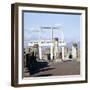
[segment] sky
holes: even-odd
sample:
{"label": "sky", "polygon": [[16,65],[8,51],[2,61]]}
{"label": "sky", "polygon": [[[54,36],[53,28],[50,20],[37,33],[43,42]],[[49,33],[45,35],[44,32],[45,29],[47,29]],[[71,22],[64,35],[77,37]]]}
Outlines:
{"label": "sky", "polygon": [[[42,26],[54,26],[59,24],[61,26],[61,30],[60,29],[56,30],[57,29],[53,30],[54,36],[55,37],[61,38],[59,37],[61,37],[61,33],[60,31],[63,30],[64,35],[64,39],[66,42],[79,41],[80,41],[80,15],[72,14],[59,14],[45,13],[29,12],[24,12],[24,47],[26,47],[29,42],[35,40],[43,39],[47,40],[51,40],[51,30],[49,29],[43,29],[42,31],[39,27]],[[41,32],[40,34],[40,29],[41,31]]]}

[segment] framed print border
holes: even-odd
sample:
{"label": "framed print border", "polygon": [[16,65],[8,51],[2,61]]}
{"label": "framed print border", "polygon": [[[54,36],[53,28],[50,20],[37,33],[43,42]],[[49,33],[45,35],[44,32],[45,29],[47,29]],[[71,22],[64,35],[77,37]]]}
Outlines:
{"label": "framed print border", "polygon": [[[55,5],[48,5],[42,4],[22,3],[14,3],[16,4],[12,4],[11,7],[11,85],[15,87],[29,86],[33,86],[48,85],[66,84],[79,83],[87,83],[88,81],[88,59],[87,61],[88,53],[88,27],[87,29],[88,25],[87,21],[88,19],[88,9],[87,7],[77,6],[71,6]],[[73,13],[74,10],[74,14],[77,14],[76,11],[79,14],[82,12],[86,12],[84,13],[85,15],[84,14],[85,18],[84,22],[85,20],[84,25],[85,23],[84,27],[85,26],[83,30],[85,31],[85,43],[84,41],[85,46],[84,51],[85,49],[85,65],[84,70],[85,68],[85,74],[84,72],[85,79],[71,80],[72,81],[67,80],[66,82],[65,80],[58,82],[60,81],[46,82],[48,81],[41,83],[43,82],[39,82],[37,81],[36,83],[32,83],[33,79],[32,79],[30,84],[29,82],[31,81],[26,82],[28,83],[23,83],[24,82],[22,77],[22,81],[20,78],[21,78],[19,74],[20,74],[20,65],[19,61],[21,60],[18,60],[23,58],[19,58],[22,53],[19,52],[23,45],[22,44],[23,44],[20,40],[24,39],[23,38],[23,36],[19,34],[23,34],[24,33],[22,29],[24,28],[22,28],[23,26],[23,22],[19,16],[19,15],[23,17],[23,16],[22,12],[24,11],[28,11],[30,7],[33,7],[33,10],[32,8],[30,9],[33,13],[33,11],[36,12],[54,13],[66,13],[73,14]],[[21,48],[19,47],[19,43],[21,42]],[[67,9],[72,10],[72,12],[66,10],[69,10]],[[41,8],[46,8],[46,12],[44,9]],[[22,26],[21,28],[20,24],[21,22]],[[19,83],[19,81],[22,82],[22,83]],[[38,9],[35,8],[39,8],[39,12]],[[54,10],[53,10],[51,9],[56,9]],[[59,11],[60,8],[61,11]],[[54,11],[56,10],[57,10],[58,11]],[[80,12],[79,13],[78,11],[80,11]],[[22,54],[21,56],[22,57]],[[75,12],[76,9],[77,11],[76,10]]]}

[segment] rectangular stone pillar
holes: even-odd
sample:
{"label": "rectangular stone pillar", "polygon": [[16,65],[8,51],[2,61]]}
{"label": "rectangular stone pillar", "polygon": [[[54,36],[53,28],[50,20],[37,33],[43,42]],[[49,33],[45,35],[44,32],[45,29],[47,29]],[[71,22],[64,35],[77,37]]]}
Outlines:
{"label": "rectangular stone pillar", "polygon": [[50,51],[51,55],[51,61],[53,58],[53,46],[52,44],[50,49],[52,50],[50,50],[51,52]]}
{"label": "rectangular stone pillar", "polygon": [[41,46],[39,46],[39,58],[42,59],[42,53]]}
{"label": "rectangular stone pillar", "polygon": [[64,47],[62,47],[62,58],[64,61]]}
{"label": "rectangular stone pillar", "polygon": [[73,45],[72,47],[72,55],[73,59],[76,59],[77,55],[77,51],[75,47]]}

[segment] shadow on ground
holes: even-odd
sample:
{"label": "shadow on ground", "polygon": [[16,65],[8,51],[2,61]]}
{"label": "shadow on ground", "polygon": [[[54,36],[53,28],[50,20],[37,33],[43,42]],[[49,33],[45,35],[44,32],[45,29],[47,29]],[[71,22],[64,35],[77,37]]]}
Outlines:
{"label": "shadow on ground", "polygon": [[34,76],[36,77],[47,76],[52,76],[52,74],[43,74],[39,75]]}
{"label": "shadow on ground", "polygon": [[[29,55],[27,61],[27,65],[28,71],[30,75],[30,76],[34,76],[33,75],[38,73],[41,72],[51,70],[55,68],[49,68],[48,62],[43,62],[37,61],[35,56],[34,55],[34,54],[31,55]],[[45,75],[37,75],[40,76],[51,76],[51,74],[47,74]]]}
{"label": "shadow on ground", "polygon": [[48,67],[48,63],[46,62],[37,62],[37,61],[33,63],[30,63],[28,68],[29,70],[30,75],[32,75],[41,71],[42,68]]}

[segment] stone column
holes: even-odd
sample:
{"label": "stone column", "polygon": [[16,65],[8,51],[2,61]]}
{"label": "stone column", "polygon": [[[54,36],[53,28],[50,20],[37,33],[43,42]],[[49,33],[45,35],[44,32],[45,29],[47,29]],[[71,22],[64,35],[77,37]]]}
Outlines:
{"label": "stone column", "polygon": [[51,45],[51,61],[53,58],[53,45]]}
{"label": "stone column", "polygon": [[42,59],[42,55],[41,46],[39,46],[39,58]]}
{"label": "stone column", "polygon": [[77,52],[76,47],[72,46],[72,55],[73,59],[76,59],[77,55]]}
{"label": "stone column", "polygon": [[62,58],[64,61],[64,46],[62,46]]}
{"label": "stone column", "polygon": [[59,47],[58,42],[58,38],[54,38],[54,59],[58,59]]}

